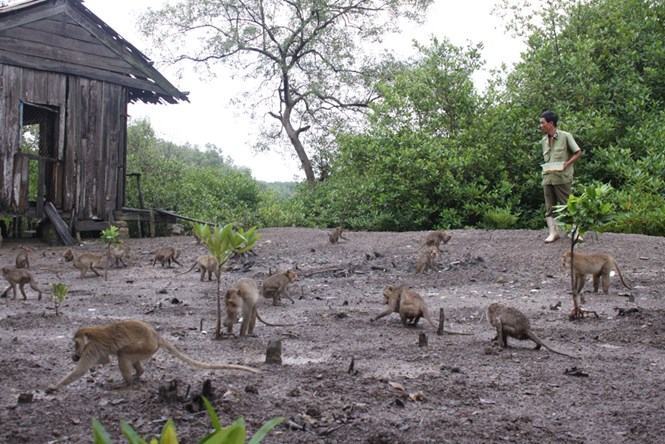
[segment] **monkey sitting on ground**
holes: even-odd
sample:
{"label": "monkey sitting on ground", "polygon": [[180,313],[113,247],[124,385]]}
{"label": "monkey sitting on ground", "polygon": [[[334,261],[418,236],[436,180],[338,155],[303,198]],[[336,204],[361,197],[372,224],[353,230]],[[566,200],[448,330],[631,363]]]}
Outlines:
{"label": "monkey sitting on ground", "polygon": [[202,282],[207,272],[209,282],[210,280],[211,282],[213,273],[218,279],[220,273],[218,261],[214,256],[210,255],[203,255],[198,257],[192,266],[186,271],[178,274],[184,274],[188,273],[198,266],[198,270],[201,272],[200,279]]}
{"label": "monkey sitting on ground", "polygon": [[156,262],[160,262],[163,268],[166,263],[170,269],[171,266],[171,262],[174,262],[180,266],[182,265],[176,260],[179,256],[180,252],[172,247],[165,247],[157,250],[152,261],[152,265],[155,266]]}
{"label": "monkey sitting on ground", "polygon": [[10,285],[2,294],[2,297],[6,295],[10,288],[13,290],[13,299],[17,299],[17,292],[16,287],[18,285],[24,300],[28,300],[23,286],[28,283],[32,289],[38,292],[38,300],[42,300],[42,291],[37,285],[30,271],[24,268],[20,268],[2,267],[2,276],[8,281]]}
{"label": "monkey sitting on ground", "polygon": [[[425,318],[430,325],[434,328],[436,327],[431,317],[427,306],[424,300],[418,293],[406,286],[388,286],[383,290],[384,302],[389,307],[370,321],[373,322],[392,313],[399,313],[401,321],[405,326],[416,326],[421,317]],[[470,335],[470,333],[466,333],[444,330],[445,334]]]}
{"label": "monkey sitting on ground", "polygon": [[[594,292],[598,292],[599,283],[602,283],[602,289],[605,294],[609,294],[610,274],[613,267],[616,270],[621,282],[625,288],[630,289],[632,288],[626,284],[616,261],[611,255],[600,253],[586,253],[575,252],[573,265],[574,269],[574,284],[577,294],[580,294],[586,280],[586,275],[591,274],[593,277],[593,282]],[[562,265],[568,269],[572,252],[568,251],[562,255]]]}
{"label": "monkey sitting on ground", "polygon": [[543,342],[540,338],[535,335],[531,329],[529,320],[523,313],[514,308],[497,303],[491,303],[487,309],[487,318],[490,325],[496,328],[497,334],[495,338],[499,343],[502,348],[508,347],[507,337],[512,337],[519,340],[531,340],[536,343],[535,350],[539,350],[541,346],[554,353],[568,357],[575,358],[574,356],[563,353],[553,349]]}
{"label": "monkey sitting on ground", "polygon": [[282,295],[294,303],[296,302],[288,295],[287,289],[288,285],[298,279],[297,273],[292,270],[288,270],[268,277],[263,281],[261,293],[264,298],[273,298],[273,305],[276,306],[280,305],[280,301]]}
{"label": "monkey sitting on ground", "polygon": [[267,326],[279,326],[283,327],[290,326],[294,324],[272,324],[263,320],[258,313],[257,306],[259,295],[257,284],[253,279],[240,278],[232,287],[228,289],[225,295],[225,304],[227,315],[224,325],[227,327],[227,331],[230,335],[233,330],[233,326],[239,319],[242,315],[242,320],[240,330],[240,336],[253,335],[255,324],[257,319]]}
{"label": "monkey sitting on ground", "polygon": [[110,246],[109,252],[112,260],[115,267],[119,267],[121,263],[124,268],[128,266],[122,258],[129,259],[130,247],[122,241],[116,244]]}
{"label": "monkey sitting on ground", "polygon": [[333,230],[333,231],[329,233],[329,240],[331,244],[335,244],[339,242],[340,239],[348,240],[348,238],[344,237],[343,234],[343,229],[340,225]]}
{"label": "monkey sitting on ground", "polygon": [[423,249],[420,253],[416,263],[416,273],[423,273],[429,270],[435,270],[434,262],[440,254],[440,250],[435,246],[430,246]]}
{"label": "monkey sitting on ground", "polygon": [[429,247],[433,246],[440,250],[441,243],[446,244],[452,238],[446,231],[438,230],[428,233],[425,238],[425,247]]}
{"label": "monkey sitting on ground", "polygon": [[70,248],[64,254],[64,258],[66,262],[72,262],[75,268],[80,271],[80,277],[84,278],[88,271],[92,271],[96,276],[100,277],[102,275],[96,270],[105,268],[106,264],[106,260],[105,256],[91,253],[82,253],[78,255],[74,254]]}
{"label": "monkey sitting on ground", "polygon": [[117,356],[119,368],[126,386],[130,386],[134,382],[143,374],[142,362],[152,357],[155,352],[161,347],[177,358],[196,368],[205,369],[232,369],[258,373],[256,369],[240,365],[228,364],[215,364],[198,361],[193,359],[179,350],[171,343],[160,336],[152,326],[144,322],[136,320],[123,320],[104,325],[80,328],[74,335],[74,353],[72,357],[73,361],[78,363],[75,369],[68,375],[55,385],[49,387],[48,391],[52,392],[76,380],[85,374],[93,366],[110,362],[109,355]]}
{"label": "monkey sitting on ground", "polygon": [[31,248],[23,246],[18,247],[23,251],[19,252],[15,259],[15,265],[17,269],[22,268],[29,269],[30,267],[29,258],[29,254],[33,251]]}

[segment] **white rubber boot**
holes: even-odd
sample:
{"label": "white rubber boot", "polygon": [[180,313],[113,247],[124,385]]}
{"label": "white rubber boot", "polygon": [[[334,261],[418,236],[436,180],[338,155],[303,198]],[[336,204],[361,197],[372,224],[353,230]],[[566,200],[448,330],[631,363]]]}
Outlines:
{"label": "white rubber boot", "polygon": [[546,220],[549,233],[548,237],[543,241],[546,243],[551,243],[559,239],[560,238],[555,221],[553,217],[546,217],[545,220]]}

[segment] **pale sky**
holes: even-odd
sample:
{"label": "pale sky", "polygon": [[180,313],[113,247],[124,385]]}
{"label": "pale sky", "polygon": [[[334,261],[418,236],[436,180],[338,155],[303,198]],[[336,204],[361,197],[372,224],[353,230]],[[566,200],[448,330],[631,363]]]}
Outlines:
{"label": "pale sky", "polygon": [[[235,165],[250,168],[255,179],[265,181],[283,181],[302,180],[304,176],[293,150],[255,153],[252,148],[257,138],[257,123],[243,110],[236,111],[230,102],[244,89],[242,79],[232,79],[222,68],[216,78],[201,80],[198,75],[188,73],[178,79],[177,67],[157,63],[156,66],[164,76],[182,91],[189,91],[190,102],[173,105],[149,105],[141,104],[129,105],[130,118],[148,118],[158,137],[180,144],[188,143],[203,146],[208,142],[222,148],[223,155],[232,158]],[[523,45],[507,34],[500,19],[492,16],[491,11],[496,0],[435,0],[429,11],[425,25],[412,26],[399,36],[388,40],[389,49],[407,57],[412,52],[411,40],[415,39],[425,43],[431,36],[446,37],[453,43],[459,45],[481,42],[485,45],[483,55],[488,69],[498,67],[504,62],[508,67],[518,61]],[[146,40],[138,30],[137,17],[149,7],[157,8],[165,0],[84,0],[84,5],[146,55],[158,62],[156,52],[152,51]],[[478,84],[483,84],[484,78],[482,74],[475,79]]]}

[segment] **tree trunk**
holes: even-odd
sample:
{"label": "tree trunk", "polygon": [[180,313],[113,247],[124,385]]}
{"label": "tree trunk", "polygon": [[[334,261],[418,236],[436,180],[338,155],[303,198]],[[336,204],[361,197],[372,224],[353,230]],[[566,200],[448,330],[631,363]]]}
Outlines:
{"label": "tree trunk", "polygon": [[306,177],[308,183],[313,184],[315,181],[315,177],[310,160],[299,138],[300,133],[306,129],[295,130],[290,121],[291,108],[287,106],[281,118],[281,122],[301,162],[301,165],[305,173]]}

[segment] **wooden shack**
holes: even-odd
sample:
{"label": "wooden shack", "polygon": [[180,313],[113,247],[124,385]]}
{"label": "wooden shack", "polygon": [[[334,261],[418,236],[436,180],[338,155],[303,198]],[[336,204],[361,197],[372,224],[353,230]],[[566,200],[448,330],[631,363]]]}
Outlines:
{"label": "wooden shack", "polygon": [[[70,229],[84,231],[105,227],[125,204],[127,122],[127,105],[132,102],[161,103],[175,103],[187,100],[187,95],[176,88],[157,71],[150,60],[89,10],[78,0],[33,0],[0,7],[0,178],[0,214],[45,218],[45,206],[56,209],[60,217],[69,222]],[[33,138],[32,148],[25,140],[26,135]]]}

